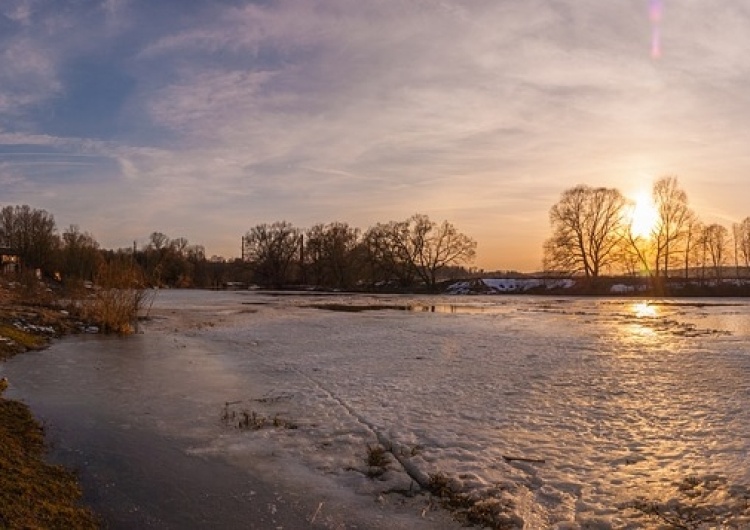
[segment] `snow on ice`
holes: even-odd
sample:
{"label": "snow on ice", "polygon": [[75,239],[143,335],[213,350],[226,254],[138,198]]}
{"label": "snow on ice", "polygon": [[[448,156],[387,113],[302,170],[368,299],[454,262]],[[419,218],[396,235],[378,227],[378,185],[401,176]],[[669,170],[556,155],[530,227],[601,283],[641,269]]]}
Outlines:
{"label": "snow on ice", "polygon": [[[709,525],[749,525],[747,502],[750,479],[750,361],[748,344],[750,307],[746,302],[663,303],[626,300],[545,298],[529,296],[487,300],[438,297],[333,297],[332,306],[359,306],[363,311],[322,311],[310,307],[309,298],[266,297],[253,313],[238,313],[222,323],[190,332],[194,338],[212,343],[246,384],[246,390],[227,394],[227,400],[270,417],[275,416],[291,419],[298,428],[240,432],[211,439],[200,450],[235,455],[271,454],[285,462],[297,462],[360,493],[376,496],[389,491],[410,491],[416,483],[440,476],[450,480],[451,488],[479,502],[496,502],[507,523],[526,528],[641,528],[662,518],[692,517]],[[380,443],[398,457],[379,480],[368,478],[363,460],[367,446]],[[453,310],[411,313],[389,309],[397,306],[438,308],[447,305]],[[495,290],[513,287],[504,281],[490,284]],[[367,311],[381,304],[390,310]]]}
{"label": "snow on ice", "polygon": [[[669,527],[707,528],[750,528],[750,303],[745,299],[659,300],[549,296],[383,296],[240,292],[163,291],[158,296],[142,334],[122,342],[92,337],[80,338],[67,359],[50,347],[51,378],[68,387],[70,376],[83,405],[122,411],[128,425],[158,429],[169,439],[185,439],[191,455],[216,456],[282,481],[299,491],[322,492],[358,507],[349,511],[375,523],[358,528],[459,528],[448,513],[483,515],[499,528],[554,529],[625,529]],[[450,493],[458,501],[446,509],[419,484]],[[38,361],[27,372],[28,384],[52,384],[34,379],[41,365]],[[388,450],[378,470],[370,454],[380,447]],[[520,287],[504,280],[485,284],[499,291]],[[323,522],[330,504],[327,500],[316,520]],[[254,428],[236,428],[239,420]]]}

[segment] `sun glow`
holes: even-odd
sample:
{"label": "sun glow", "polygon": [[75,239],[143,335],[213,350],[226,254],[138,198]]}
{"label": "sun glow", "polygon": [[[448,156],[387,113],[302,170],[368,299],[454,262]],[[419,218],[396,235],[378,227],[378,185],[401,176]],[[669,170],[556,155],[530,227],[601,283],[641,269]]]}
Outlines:
{"label": "sun glow", "polygon": [[646,237],[651,234],[658,220],[658,213],[649,195],[644,192],[636,197],[634,206],[631,215],[631,229],[633,234],[638,237]]}
{"label": "sun glow", "polygon": [[647,302],[640,302],[632,304],[632,311],[634,315],[638,318],[654,318],[658,316],[658,312],[656,307],[652,305]]}

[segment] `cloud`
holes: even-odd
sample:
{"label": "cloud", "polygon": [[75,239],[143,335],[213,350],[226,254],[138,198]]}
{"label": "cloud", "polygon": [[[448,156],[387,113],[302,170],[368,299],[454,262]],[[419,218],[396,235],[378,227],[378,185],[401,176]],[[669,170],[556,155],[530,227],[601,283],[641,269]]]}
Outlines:
{"label": "cloud", "polygon": [[12,21],[24,25],[29,24],[36,2],[32,0],[6,0],[0,8],[0,14]]}
{"label": "cloud", "polygon": [[[61,183],[47,203],[73,214],[88,211],[102,229],[128,238],[157,229],[209,243],[225,237],[227,247],[252,224],[285,218],[302,225],[339,219],[361,227],[422,212],[448,218],[480,239],[480,248],[525,248],[536,256],[546,232],[547,210],[565,188],[582,182],[621,187],[640,186],[664,172],[681,174],[687,186],[703,187],[707,168],[719,168],[729,183],[742,173],[750,125],[745,123],[750,101],[747,91],[750,8],[735,2],[708,6],[697,0],[667,3],[661,25],[664,54],[658,62],[650,56],[650,25],[646,3],[591,0],[458,3],[422,0],[226,2],[148,2],[136,0],[90,1],[62,8],[32,1],[5,3],[1,9],[13,30],[0,38],[4,68],[0,73],[0,113],[6,117],[0,145],[33,145],[69,159],[58,158]],[[61,106],[75,90],[86,86],[96,64],[100,75],[118,84],[109,71],[121,71],[133,88],[96,95],[100,105]],[[22,198],[51,185],[30,168],[0,166],[5,198]],[[96,163],[96,181],[85,170],[77,181],[66,168],[83,153]],[[735,193],[725,192],[728,209],[740,209]],[[498,226],[513,226],[524,238],[503,232]],[[112,134],[103,136],[102,123]],[[71,220],[85,227],[85,219]]]}
{"label": "cloud", "polygon": [[0,114],[19,116],[31,106],[40,104],[60,93],[62,87],[57,78],[56,65],[47,52],[28,39],[23,38],[9,41],[4,44],[0,57],[3,67],[0,71]]}

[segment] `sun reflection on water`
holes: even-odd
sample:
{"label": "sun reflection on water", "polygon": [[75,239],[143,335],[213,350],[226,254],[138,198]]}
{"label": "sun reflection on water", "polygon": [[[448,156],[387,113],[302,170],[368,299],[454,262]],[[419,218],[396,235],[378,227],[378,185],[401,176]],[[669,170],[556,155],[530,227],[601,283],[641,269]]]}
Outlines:
{"label": "sun reflection on water", "polygon": [[651,304],[647,302],[640,302],[634,303],[631,307],[632,313],[638,318],[655,318],[659,316],[657,306]]}

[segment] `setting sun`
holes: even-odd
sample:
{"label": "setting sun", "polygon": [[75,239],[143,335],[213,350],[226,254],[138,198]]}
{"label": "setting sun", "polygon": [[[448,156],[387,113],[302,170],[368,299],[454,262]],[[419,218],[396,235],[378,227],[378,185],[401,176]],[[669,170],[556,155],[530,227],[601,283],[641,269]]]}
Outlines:
{"label": "setting sun", "polygon": [[658,213],[650,196],[646,193],[641,193],[636,197],[631,216],[631,230],[634,235],[640,237],[646,237],[653,231],[658,219]]}

